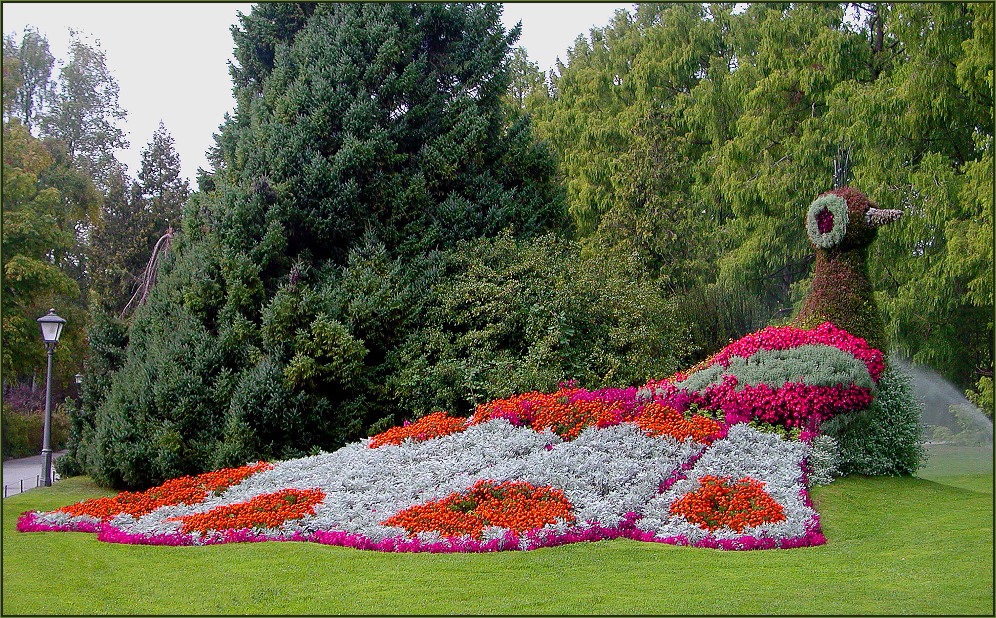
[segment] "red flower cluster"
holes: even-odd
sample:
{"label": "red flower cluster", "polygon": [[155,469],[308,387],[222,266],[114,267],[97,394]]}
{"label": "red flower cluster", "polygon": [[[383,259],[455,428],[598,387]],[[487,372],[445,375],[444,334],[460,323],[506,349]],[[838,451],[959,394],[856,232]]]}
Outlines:
{"label": "red flower cluster", "polygon": [[654,436],[670,435],[681,442],[690,436],[698,443],[711,444],[713,440],[720,436],[721,430],[720,425],[715,421],[704,416],[694,415],[689,420],[672,407],[664,406],[656,402],[652,402],[645,405],[641,413],[633,420],[647,435]]}
{"label": "red flower cluster", "polygon": [[574,522],[575,518],[571,513],[572,505],[561,491],[548,486],[536,487],[524,481],[510,481],[499,483],[488,480],[480,480],[469,491],[462,493],[456,492],[442,499],[410,507],[401,511],[384,521],[383,525],[405,528],[411,537],[420,532],[435,531],[445,536],[469,535],[476,539],[481,539],[484,526],[499,526],[518,532],[532,530],[560,520]]}
{"label": "red flower cluster", "polygon": [[194,476],[185,476],[169,480],[162,484],[142,492],[122,492],[113,497],[104,497],[92,499],[57,509],[75,516],[88,516],[107,521],[119,514],[126,513],[136,518],[149,513],[163,506],[182,504],[192,505],[202,503],[210,492],[219,493],[258,472],[273,468],[272,464],[261,462],[236,468],[226,468]]}
{"label": "red flower cluster", "polygon": [[548,394],[535,392],[526,393],[480,405],[470,419],[470,424],[478,424],[502,417],[517,426],[528,425],[534,430],[541,433],[547,427],[567,441],[576,438],[585,427],[592,425],[603,427],[615,425],[625,420],[631,420],[622,402],[597,399],[572,399],[572,395],[580,393],[582,389],[562,387],[557,392]]}
{"label": "red flower cluster", "polygon": [[449,417],[445,411],[438,411],[425,416],[412,423],[391,428],[386,431],[372,437],[369,446],[375,448],[388,444],[399,445],[408,438],[420,441],[460,432],[466,429],[467,419],[463,417]]}
{"label": "red flower cluster", "polygon": [[743,532],[746,528],[785,520],[784,509],[763,488],[765,483],[748,477],[742,478],[732,484],[729,477],[718,477],[709,475],[699,478],[700,488],[686,494],[671,504],[670,513],[685,517],[688,521],[710,531],[725,527],[737,532]]}
{"label": "red flower cluster", "polygon": [[172,518],[168,521],[179,521],[183,523],[181,533],[199,532],[206,533],[211,530],[234,530],[254,528],[277,528],[286,521],[314,514],[316,506],[324,500],[325,494],[319,489],[284,489],[279,491],[254,497],[249,501],[219,506],[202,513]]}
{"label": "red flower cluster", "polygon": [[722,411],[726,424],[730,425],[755,419],[772,424],[812,429],[824,421],[839,414],[864,409],[872,403],[873,395],[869,388],[853,385],[822,386],[799,383],[786,383],[779,389],[766,384],[748,385],[739,385],[735,376],[726,375],[721,383],[709,385],[702,393],[679,389],[673,382],[667,381],[656,384],[655,400],[664,405],[680,409],[692,403],[702,409]]}

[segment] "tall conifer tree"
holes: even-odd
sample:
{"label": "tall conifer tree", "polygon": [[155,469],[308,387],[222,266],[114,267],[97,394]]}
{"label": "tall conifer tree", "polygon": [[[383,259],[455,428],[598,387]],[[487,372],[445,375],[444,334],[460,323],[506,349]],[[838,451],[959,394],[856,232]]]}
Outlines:
{"label": "tall conifer tree", "polygon": [[[503,102],[509,83],[507,65],[518,31],[506,32],[500,21],[501,5],[417,3],[260,3],[233,28],[237,64],[231,68],[238,108],[222,125],[212,157],[215,168],[186,206],[181,233],[149,299],[133,316],[125,358],[108,383],[86,402],[87,427],[75,459],[99,481],[121,487],[146,486],[170,477],[261,457],[288,457],[337,446],[365,435],[372,423],[399,409],[387,384],[394,367],[393,351],[417,317],[418,302],[426,302],[433,252],[448,250],[456,241],[509,233],[521,239],[564,227],[563,203],[550,153],[533,139],[529,122]],[[150,183],[140,175],[143,192]]]}

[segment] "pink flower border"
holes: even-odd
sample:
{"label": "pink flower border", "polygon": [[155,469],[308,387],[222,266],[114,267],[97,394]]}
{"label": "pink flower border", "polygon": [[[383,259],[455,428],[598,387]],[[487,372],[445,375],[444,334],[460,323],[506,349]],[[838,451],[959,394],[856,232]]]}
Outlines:
{"label": "pink flower border", "polygon": [[[595,522],[582,529],[560,532],[535,530],[520,534],[508,530],[502,538],[481,541],[468,537],[452,537],[439,541],[425,542],[420,539],[401,536],[375,541],[359,534],[336,531],[318,531],[306,534],[296,532],[289,536],[272,536],[252,530],[230,530],[209,535],[198,541],[194,536],[177,533],[141,534],[125,532],[108,523],[87,520],[58,525],[39,521],[37,512],[29,511],[22,514],[16,525],[18,532],[73,532],[96,533],[99,541],[111,543],[168,546],[186,546],[277,541],[311,542],[363,550],[406,553],[477,553],[530,550],[568,544],[626,538],[639,541],[724,550],[741,550],[784,549],[822,545],[827,541],[821,530],[818,514],[814,514],[806,526],[806,533],[800,537],[780,539],[747,535],[729,539],[719,539],[709,536],[693,543],[684,535],[660,537],[635,526],[641,516],[631,511],[617,526],[603,526]],[[807,506],[813,506],[808,494],[804,489],[800,491]]]}

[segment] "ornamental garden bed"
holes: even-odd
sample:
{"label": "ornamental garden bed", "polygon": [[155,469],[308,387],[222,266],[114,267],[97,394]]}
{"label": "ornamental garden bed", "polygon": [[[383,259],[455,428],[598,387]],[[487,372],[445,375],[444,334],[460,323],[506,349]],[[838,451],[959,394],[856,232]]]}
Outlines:
{"label": "ornamental garden bed", "polygon": [[82,531],[109,542],[160,545],[207,545],[219,543],[292,540],[393,552],[480,552],[520,550],[615,538],[722,549],[769,549],[818,545],[826,542],[808,492],[807,473],[819,422],[869,405],[884,365],[881,352],[828,323],[815,328],[770,327],[737,341],[689,371],[639,387],[590,391],[566,383],[555,393],[529,393],[484,404],[469,418],[450,417],[441,411],[330,453],[288,461],[264,462],[173,480],[143,492],[89,500],[50,511],[26,511],[17,523],[20,531]]}

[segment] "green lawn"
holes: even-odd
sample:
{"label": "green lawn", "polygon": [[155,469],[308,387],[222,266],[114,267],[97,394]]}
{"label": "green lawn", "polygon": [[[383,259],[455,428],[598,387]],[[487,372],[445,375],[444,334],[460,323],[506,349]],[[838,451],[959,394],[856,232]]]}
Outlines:
{"label": "green lawn", "polygon": [[621,540],[497,554],[385,554],[303,543],[268,543],[176,548],[105,544],[83,533],[16,533],[16,517],[25,509],[47,510],[106,493],[82,477],[61,481],[51,488],[34,490],[3,500],[3,614],[646,614],[993,614],[993,495],[992,450],[936,449],[921,478],[847,478],[813,492],[829,544],[815,548],[750,552],[724,552]]}

